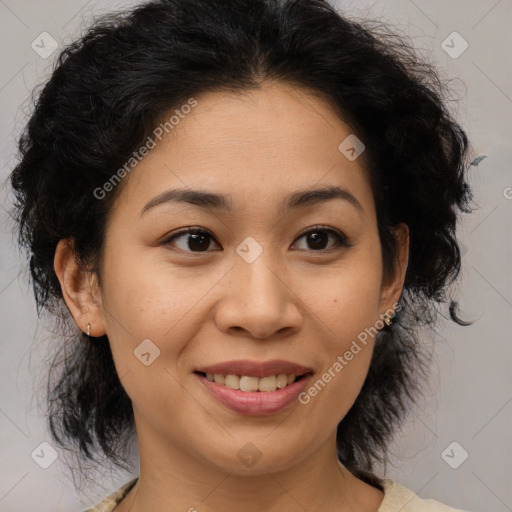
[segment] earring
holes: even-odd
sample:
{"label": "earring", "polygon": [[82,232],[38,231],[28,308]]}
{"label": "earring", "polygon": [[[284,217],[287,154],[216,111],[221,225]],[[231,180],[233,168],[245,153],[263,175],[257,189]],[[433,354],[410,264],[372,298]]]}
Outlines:
{"label": "earring", "polygon": [[90,337],[91,327],[91,325],[88,321],[87,323],[87,336]]}
{"label": "earring", "polygon": [[391,326],[393,322],[392,319],[392,317],[386,313],[383,318],[383,319],[387,326]]}

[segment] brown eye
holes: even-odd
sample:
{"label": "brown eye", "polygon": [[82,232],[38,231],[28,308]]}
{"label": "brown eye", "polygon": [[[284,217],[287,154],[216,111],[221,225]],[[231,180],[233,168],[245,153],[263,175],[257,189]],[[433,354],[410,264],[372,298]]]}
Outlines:
{"label": "brown eye", "polygon": [[303,250],[319,251],[331,249],[333,246],[327,246],[329,242],[329,237],[335,240],[334,248],[336,246],[340,247],[350,247],[351,245],[346,236],[336,230],[319,226],[309,230],[301,235],[297,240],[304,238],[308,247],[303,248]]}
{"label": "brown eye", "polygon": [[179,249],[188,252],[207,252],[212,240],[215,240],[211,234],[205,230],[193,229],[188,229],[173,235],[162,242],[162,245],[168,245],[177,240],[180,240],[180,244],[174,243]]}
{"label": "brown eye", "polygon": [[[307,246],[299,249],[316,252],[329,250],[338,247],[351,247],[351,244],[346,236],[334,229],[321,226],[307,230],[296,240],[305,239]],[[163,241],[161,245],[172,245],[185,252],[209,252],[208,250],[211,246],[212,241],[219,245],[211,233],[202,229],[187,228],[187,229],[174,234]],[[296,243],[291,246],[297,250]],[[329,245],[329,240],[335,241]]]}

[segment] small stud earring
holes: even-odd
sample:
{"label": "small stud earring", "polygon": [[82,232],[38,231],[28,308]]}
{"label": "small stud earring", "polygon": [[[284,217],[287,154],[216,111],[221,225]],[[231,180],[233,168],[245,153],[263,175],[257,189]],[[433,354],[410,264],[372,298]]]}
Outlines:
{"label": "small stud earring", "polygon": [[392,317],[388,314],[386,313],[383,318],[383,319],[387,326],[391,326],[393,322],[392,319]]}
{"label": "small stud earring", "polygon": [[91,327],[91,325],[88,321],[87,323],[87,336],[90,337]]}

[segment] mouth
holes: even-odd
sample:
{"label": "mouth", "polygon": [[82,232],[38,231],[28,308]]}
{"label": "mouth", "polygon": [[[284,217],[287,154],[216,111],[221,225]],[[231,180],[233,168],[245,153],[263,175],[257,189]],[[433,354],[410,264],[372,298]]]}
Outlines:
{"label": "mouth", "polygon": [[312,377],[313,371],[308,371],[300,374],[288,373],[269,374],[268,369],[259,373],[267,373],[261,377],[254,375],[240,375],[233,373],[214,373],[197,370],[193,372],[205,391],[219,403],[238,414],[250,416],[272,415],[281,413],[299,402],[298,398]]}
{"label": "mouth", "polygon": [[243,375],[215,373],[196,371],[194,373],[200,375],[209,381],[234,390],[245,392],[274,392],[281,389],[284,389],[312,374],[310,370],[299,375],[292,373],[281,373],[259,377],[252,375]]}

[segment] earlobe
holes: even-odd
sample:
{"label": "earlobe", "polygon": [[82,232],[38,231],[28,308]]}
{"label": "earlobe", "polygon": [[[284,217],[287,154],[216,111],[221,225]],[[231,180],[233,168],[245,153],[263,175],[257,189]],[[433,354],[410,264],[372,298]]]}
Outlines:
{"label": "earlobe", "polygon": [[61,239],[57,245],[54,258],[54,269],[59,280],[63,297],[78,327],[84,332],[96,337],[104,335],[105,331],[98,285],[96,275],[92,272],[82,268],[75,255],[72,239]]}

